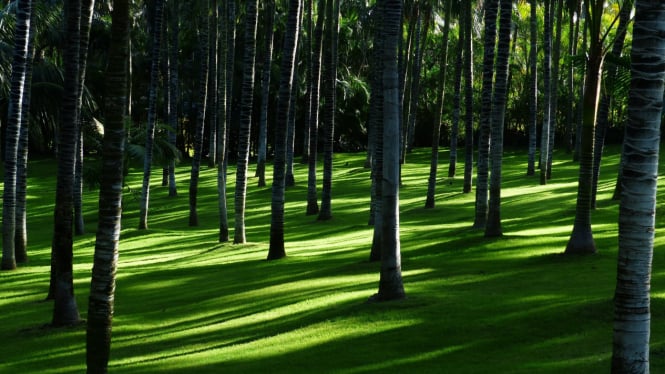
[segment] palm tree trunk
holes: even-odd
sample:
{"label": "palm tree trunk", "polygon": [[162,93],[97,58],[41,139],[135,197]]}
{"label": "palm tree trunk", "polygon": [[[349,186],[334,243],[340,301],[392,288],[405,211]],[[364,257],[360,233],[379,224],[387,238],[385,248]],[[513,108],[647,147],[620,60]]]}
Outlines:
{"label": "palm tree trunk", "polygon": [[595,0],[586,6],[592,8],[586,12],[589,16],[590,46],[587,59],[586,68],[587,72],[583,99],[584,111],[582,126],[582,141],[580,151],[580,165],[576,211],[573,230],[565,251],[566,254],[587,253],[596,253],[596,248],[592,233],[590,216],[591,208],[591,195],[594,134],[597,113],[598,97],[600,90],[602,67],[604,56],[601,41],[601,20],[603,9],[603,0]]}
{"label": "palm tree trunk", "polygon": [[246,242],[245,229],[245,210],[247,179],[247,173],[249,158],[251,121],[253,99],[256,43],[257,21],[257,14],[258,0],[247,0],[247,5],[245,37],[245,49],[243,59],[243,76],[241,98],[240,121],[236,178],[235,203],[235,221],[234,244],[241,244]]}
{"label": "palm tree trunk", "polygon": [[437,172],[439,157],[439,147],[441,123],[445,99],[445,86],[447,70],[447,61],[450,15],[452,0],[445,0],[444,6],[445,18],[444,22],[440,66],[440,72],[439,81],[440,93],[437,99],[437,103],[435,115],[435,120],[433,125],[432,146],[430,170],[425,208],[434,208],[435,206]]}
{"label": "palm tree trunk", "polygon": [[81,114],[83,90],[84,91],[87,63],[88,49],[93,11],[95,0],[82,0],[81,21],[80,67],[79,70],[79,82],[77,110],[78,130],[75,175],[74,198],[75,230],[75,235],[81,235],[85,233],[85,224],[83,214],[83,205],[82,201],[83,195],[83,131],[82,127],[83,121]]}
{"label": "palm tree trunk", "polygon": [[370,223],[374,226],[372,243],[370,251],[369,261],[372,262],[381,260],[382,249],[383,221],[382,211],[383,177],[383,123],[384,119],[383,114],[384,99],[383,82],[385,43],[385,1],[378,1],[375,13],[376,21],[376,26],[374,38],[373,65],[372,69],[374,74],[372,89],[371,93],[374,99],[374,120],[372,133],[374,146],[372,158],[372,166],[371,205],[372,203],[371,212],[374,218],[370,217]]}
{"label": "palm tree trunk", "polygon": [[547,184],[547,164],[549,156],[549,143],[550,131],[552,131],[551,123],[552,109],[551,111],[552,103],[551,75],[552,71],[551,67],[552,59],[552,2],[555,0],[544,0],[544,8],[545,16],[544,25],[544,51],[543,68],[544,96],[543,121],[541,133],[541,140],[539,166],[540,170],[540,184],[543,185]]}
{"label": "palm tree trunk", "polygon": [[208,12],[210,1],[208,0],[204,13],[201,17],[202,21],[199,32],[200,49],[201,57],[201,65],[199,73],[199,97],[196,130],[194,144],[194,154],[192,164],[189,191],[189,226],[199,226],[197,207],[198,188],[200,168],[203,150],[203,139],[206,117],[208,113],[206,106],[208,94],[209,56],[208,57],[209,47],[208,41],[210,32],[210,19]]}
{"label": "palm tree trunk", "polygon": [[473,168],[473,145],[474,141],[473,130],[473,47],[471,6],[471,2],[464,2],[466,22],[464,24],[465,31],[464,46],[464,78],[465,130],[465,161],[464,178],[463,193],[470,193],[472,188]]}
{"label": "palm tree trunk", "polygon": [[306,37],[304,43],[305,49],[304,51],[305,55],[307,90],[305,101],[305,111],[304,115],[305,123],[303,127],[303,150],[301,160],[301,164],[308,164],[310,150],[309,146],[310,132],[309,122],[311,117],[311,105],[313,85],[312,77],[313,73],[312,58],[313,51],[312,46],[312,41],[314,33],[313,16],[313,0],[305,0],[304,4],[307,14],[303,15],[307,23],[305,27],[306,33]]}
{"label": "palm tree trunk", "polygon": [[53,247],[53,261],[55,273],[53,286],[54,294],[54,305],[52,322],[54,326],[74,325],[80,322],[80,318],[74,295],[73,276],[73,208],[74,171],[77,130],[77,96],[79,73],[81,4],[81,0],[68,0],[65,4],[67,45],[63,55],[64,75],[64,89],[60,124],[58,133],[57,174]]}
{"label": "palm tree trunk", "polygon": [[301,0],[290,0],[286,31],[285,35],[281,68],[277,121],[275,129],[275,152],[273,178],[271,212],[270,244],[267,260],[273,260],[286,257],[284,243],[284,207],[285,195],[287,144],[287,128],[289,120],[290,107],[293,103],[290,96],[294,94],[293,88],[295,63],[298,43],[301,6]]}
{"label": "palm tree trunk", "polygon": [[307,206],[306,215],[312,215],[319,213],[316,177],[316,172],[318,153],[318,132],[320,88],[322,48],[323,24],[325,18],[325,14],[324,10],[326,6],[326,0],[318,0],[317,9],[318,16],[314,33],[312,63],[312,94],[310,104],[310,115],[308,125],[310,129],[309,146]]}
{"label": "palm tree trunk", "polygon": [[[168,94],[170,110],[168,119],[170,128],[168,134],[169,143],[175,147],[176,143],[176,135],[178,128],[179,77],[178,72],[179,62],[178,64],[179,46],[178,42],[179,34],[179,0],[172,0],[169,5],[169,54],[169,92]],[[173,197],[177,196],[177,188],[175,176],[175,160],[170,160],[168,167],[168,178],[169,196]]]}
{"label": "palm tree trunk", "polygon": [[99,220],[96,239],[88,308],[86,343],[86,360],[88,373],[106,373],[110,354],[112,319],[114,312],[114,300],[116,269],[121,225],[123,165],[126,109],[127,78],[126,63],[128,59],[129,21],[129,1],[116,0],[113,7],[111,33],[111,42],[106,79],[109,84],[106,99],[106,116],[99,204]]}
{"label": "palm tree trunk", "polygon": [[228,8],[224,2],[218,4],[220,16],[220,22],[216,25],[219,29],[219,45],[218,50],[219,54],[218,59],[220,65],[217,70],[219,82],[217,86],[219,91],[218,122],[217,155],[217,180],[219,221],[219,242],[227,242],[229,239],[229,232],[227,202],[226,196],[227,188],[227,177],[225,165],[226,161],[227,135],[227,98],[230,88],[226,76],[228,48]]}
{"label": "palm tree trunk", "polygon": [[273,47],[273,41],[274,5],[274,1],[268,0],[266,3],[266,14],[268,22],[266,26],[267,31],[265,43],[265,57],[263,67],[261,86],[261,101],[259,125],[258,153],[257,166],[258,186],[263,188],[266,184],[265,175],[267,144],[267,131],[268,125],[267,121],[270,96],[270,90],[271,70]]}
{"label": "palm tree trunk", "polygon": [[217,138],[219,136],[217,123],[218,121],[217,115],[218,111],[218,91],[217,87],[218,81],[217,76],[218,62],[217,58],[218,38],[217,28],[218,20],[217,8],[215,4],[216,0],[210,1],[211,9],[209,19],[209,26],[208,33],[209,39],[208,62],[209,71],[208,76],[207,103],[207,111],[206,119],[208,123],[209,129],[208,160],[208,166],[212,168],[217,165],[217,147],[218,143]]}
{"label": "palm tree trunk", "polygon": [[[457,57],[455,64],[453,91],[453,106],[452,121],[450,137],[450,155],[448,173],[448,178],[453,178],[456,174],[456,169],[458,148],[459,126],[460,117],[461,97],[462,60],[463,60],[464,51],[463,44],[464,33],[460,31],[457,50]],[[464,17],[461,17],[460,24],[460,30],[462,29],[464,21]]]}
{"label": "palm tree trunk", "polygon": [[492,113],[492,97],[494,73],[494,64],[496,48],[496,31],[497,13],[499,0],[491,0],[485,4],[485,10],[484,21],[485,27],[483,68],[482,91],[479,136],[477,176],[475,207],[475,217],[473,228],[484,229],[487,221],[488,203],[488,191],[489,159]]}
{"label": "palm tree trunk", "polygon": [[328,220],[332,218],[332,182],[333,152],[336,104],[336,90],[337,68],[338,55],[337,54],[338,37],[339,17],[339,0],[328,0],[327,7],[327,39],[329,43],[328,49],[324,55],[325,73],[325,82],[326,93],[324,109],[324,163],[322,191],[321,206],[317,220]]}
{"label": "palm tree trunk", "polygon": [[615,296],[614,330],[612,364],[612,373],[649,373],[650,298],[650,282],[654,242],[658,164],[661,118],[663,106],[663,83],[665,79],[665,57],[662,52],[665,48],[665,41],[662,37],[665,32],[665,3],[657,1],[636,1],[631,62],[632,75],[628,106],[629,113],[624,144],[625,162],[623,166],[622,191],[619,216],[619,247],[617,281]]}
{"label": "palm tree trunk", "polygon": [[[29,122],[31,101],[31,90],[35,49],[34,37],[35,31],[35,27],[30,27],[29,36],[27,61],[25,73],[25,81],[22,106],[21,124],[17,154],[16,177],[16,213],[15,220],[16,224],[15,233],[15,254],[16,262],[25,264],[28,260],[27,249],[27,220],[26,211],[27,189],[27,182]],[[34,26],[35,18],[35,12],[31,10],[30,15],[30,23]]]}
{"label": "palm tree trunk", "polygon": [[386,301],[406,298],[401,273],[400,239],[399,226],[399,171],[400,167],[399,118],[399,87],[397,69],[397,41],[402,4],[401,0],[385,0],[385,15],[384,19],[385,31],[384,58],[385,68],[383,76],[384,100],[384,131],[382,140],[384,149],[383,160],[382,223],[382,249],[379,291],[373,298],[378,301]]}
{"label": "palm tree trunk", "polygon": [[148,114],[146,130],[146,136],[143,178],[142,190],[140,204],[139,229],[148,229],[147,221],[149,201],[150,183],[152,160],[156,118],[156,106],[159,64],[161,36],[162,38],[163,4],[164,0],[156,0],[154,4],[155,8],[155,13],[154,24],[152,30],[152,47],[149,94],[148,95]]}
{"label": "palm tree trunk", "polygon": [[558,111],[558,88],[560,65],[561,40],[563,9],[563,0],[553,0],[552,11],[554,11],[555,4],[557,9],[556,18],[556,35],[552,52],[551,89],[551,96],[550,100],[551,105],[550,110],[550,127],[548,145],[546,179],[551,179],[552,173],[552,167],[555,136],[559,116]]}
{"label": "palm tree trunk", "polygon": [[20,0],[17,5],[14,53],[12,65],[12,71],[8,119],[6,134],[4,182],[3,203],[3,248],[1,269],[6,270],[16,269],[15,243],[16,221],[16,204],[17,164],[19,141],[23,115],[27,117],[28,113],[23,112],[23,105],[26,77],[26,71],[28,60],[29,40],[31,11],[32,7],[31,0]]}
{"label": "palm tree trunk", "polygon": [[[592,188],[591,204],[594,210],[596,207],[596,199],[601,160],[609,119],[609,113],[611,97],[617,72],[617,67],[613,64],[608,64],[606,86],[605,92],[601,93],[596,128],[594,146]],[[611,53],[617,57],[621,56],[624,44],[628,24],[629,24],[633,7],[633,0],[628,0],[623,3],[619,16],[619,22]]]}
{"label": "palm tree trunk", "polygon": [[[296,106],[297,100],[299,72],[296,64],[294,68],[292,87],[292,92],[290,96],[290,100],[287,125],[286,164],[286,178],[285,183],[286,187],[291,187],[295,186],[294,167],[294,149],[295,145],[296,115]],[[296,57],[298,53],[298,46],[296,46]]]}
{"label": "palm tree trunk", "polygon": [[496,79],[492,102],[491,131],[491,168],[489,208],[487,223],[485,230],[485,237],[495,237],[502,236],[501,217],[500,213],[503,142],[504,123],[507,100],[507,91],[510,50],[512,6],[512,0],[501,0],[500,10],[501,14],[498,45],[497,46]]}
{"label": "palm tree trunk", "polygon": [[538,21],[537,14],[537,4],[536,0],[530,0],[530,48],[529,52],[530,74],[529,107],[529,139],[528,158],[527,175],[531,176],[535,174],[535,158],[537,142],[537,112],[538,90],[537,52],[537,39],[538,35],[537,30]]}

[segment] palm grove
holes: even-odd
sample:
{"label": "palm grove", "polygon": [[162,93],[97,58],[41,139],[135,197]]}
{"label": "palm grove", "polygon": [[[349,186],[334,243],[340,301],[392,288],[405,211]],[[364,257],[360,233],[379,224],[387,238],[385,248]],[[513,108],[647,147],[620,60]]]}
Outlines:
{"label": "palm grove", "polygon": [[[2,269],[11,270],[28,261],[26,206],[28,153],[57,157],[51,272],[48,299],[53,300],[53,326],[81,323],[73,285],[73,236],[84,232],[82,197],[85,185],[99,186],[99,216],[87,319],[88,372],[104,372],[108,361],[122,205],[123,179],[131,162],[143,164],[139,230],[149,228],[151,171],[160,170],[171,197],[180,195],[174,174],[176,162],[192,162],[188,190],[190,226],[198,226],[197,194],[202,161],[217,169],[219,242],[246,243],[245,210],[250,170],[255,168],[260,188],[267,183],[266,169],[272,161],[271,219],[268,260],[277,260],[287,255],[285,203],[289,186],[307,184],[307,214],[324,221],[334,217],[332,154],[339,151],[364,151],[372,180],[367,217],[375,231],[368,259],[381,262],[379,287],[371,302],[405,298],[401,273],[399,221],[399,192],[402,168],[407,168],[413,147],[432,148],[430,173],[424,206],[433,209],[444,178],[438,174],[440,146],[449,146],[447,178],[464,175],[463,193],[475,193],[475,215],[468,223],[488,237],[501,237],[501,175],[504,144],[524,150],[525,174],[534,175],[533,183],[545,184],[555,176],[553,150],[564,147],[579,164],[577,204],[566,254],[596,253],[591,224],[604,143],[624,140],[615,198],[620,199],[618,272],[615,299],[613,372],[648,372],[649,288],[654,235],[655,200],[665,61],[665,5],[657,1],[525,1],[273,0],[181,2],[174,0],[96,2],[92,0],[45,1],[5,1],[0,10],[0,115],[2,125],[4,165]],[[298,162],[308,165],[308,181],[295,181],[292,167]],[[234,189],[232,231],[228,220],[227,188]],[[457,172],[457,157],[463,146],[464,171]],[[227,169],[235,164],[235,178]]]}

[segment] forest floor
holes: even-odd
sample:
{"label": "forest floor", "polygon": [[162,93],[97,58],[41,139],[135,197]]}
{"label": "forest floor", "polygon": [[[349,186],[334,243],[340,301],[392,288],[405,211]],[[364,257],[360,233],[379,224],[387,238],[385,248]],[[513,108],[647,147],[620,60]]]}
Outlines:
{"label": "forest floor", "polygon": [[[618,202],[611,201],[619,161],[618,146],[607,150],[601,172],[597,209],[591,214],[598,253],[590,256],[563,256],[574,218],[578,167],[565,152],[555,152],[552,180],[540,187],[537,177],[526,177],[526,152],[508,151],[504,157],[502,208],[504,237],[486,240],[482,231],[472,229],[475,193],[461,194],[463,163],[458,164],[459,176],[446,179],[448,151],[442,151],[435,209],[424,209],[431,150],[419,148],[407,156],[400,195],[402,267],[407,300],[387,303],[365,303],[378,289],[379,264],[368,262],[373,230],[368,226],[370,181],[363,154],[335,154],[333,186],[332,220],[321,222],[306,214],[307,166],[296,164],[296,186],[286,192],[286,259],[266,262],[269,238],[271,187],[257,188],[257,178],[249,178],[246,220],[248,244],[218,243],[216,169],[202,168],[198,207],[200,227],[188,227],[188,197],[189,165],[184,162],[177,168],[179,196],[171,199],[158,171],[153,173],[148,230],[137,231],[142,172],[139,167],[130,169],[125,197],[116,293],[110,373],[326,373],[408,372],[413,373],[609,373],[612,347],[613,298],[616,276]],[[43,301],[48,289],[55,189],[54,160],[31,161],[28,195],[29,263],[12,272],[0,272],[0,373],[80,373],[85,371],[85,327],[53,329],[44,326],[51,321],[52,303]],[[657,217],[657,234],[653,265],[652,296],[651,373],[665,372],[665,238],[662,231],[665,217]],[[82,318],[86,318],[97,216],[97,191],[86,191],[85,204],[86,234],[75,238],[75,291]],[[228,191],[229,222],[233,239],[235,170],[230,167]],[[658,214],[662,213],[665,189],[660,188]]]}

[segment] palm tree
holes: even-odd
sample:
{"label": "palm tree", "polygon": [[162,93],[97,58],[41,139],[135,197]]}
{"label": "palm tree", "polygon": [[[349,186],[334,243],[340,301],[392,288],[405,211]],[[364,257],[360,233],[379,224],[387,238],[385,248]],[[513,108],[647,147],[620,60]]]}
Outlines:
{"label": "palm tree", "polygon": [[662,52],[665,48],[665,41],[662,37],[665,32],[665,2],[637,0],[636,4],[631,61],[631,83],[628,107],[628,120],[624,141],[624,151],[625,161],[623,165],[622,191],[619,216],[619,250],[617,284],[614,298],[615,304],[612,373],[649,373],[650,300],[650,287],[651,269],[654,245],[656,198],[661,118],[663,106],[663,87],[665,80],[665,57]]}
{"label": "palm tree", "polygon": [[25,264],[28,260],[27,249],[27,218],[26,211],[27,189],[27,177],[29,138],[29,122],[31,102],[33,67],[35,51],[35,31],[36,27],[35,20],[35,11],[31,9],[30,20],[31,25],[29,33],[27,62],[25,74],[25,88],[23,92],[21,123],[17,153],[16,178],[16,203],[15,218],[16,226],[14,244],[16,262]]}
{"label": "palm tree", "polygon": [[428,187],[425,208],[435,208],[435,194],[439,154],[439,146],[441,122],[444,104],[447,67],[448,40],[449,36],[451,6],[452,0],[445,0],[444,7],[445,17],[444,21],[441,53],[439,82],[440,88],[440,94],[437,98],[437,102],[435,116],[435,120],[433,125],[432,146],[430,173],[428,181]]}
{"label": "palm tree", "polygon": [[210,32],[210,1],[208,0],[205,4],[201,18],[201,24],[199,28],[200,55],[199,86],[198,109],[194,143],[194,154],[192,162],[189,191],[189,226],[198,226],[197,201],[199,176],[203,147],[204,124],[205,124],[207,113],[208,80],[209,70],[209,48],[208,40]]}
{"label": "palm tree", "polygon": [[477,182],[476,191],[474,228],[484,228],[487,220],[488,202],[488,187],[489,159],[492,113],[492,97],[494,74],[494,63],[496,47],[496,23],[499,0],[489,0],[485,5],[485,10],[484,21],[485,27],[484,44],[483,75],[481,97],[482,105],[480,117]]}
{"label": "palm tree", "polygon": [[66,28],[65,32],[67,42],[63,56],[64,76],[64,86],[60,124],[57,139],[57,174],[55,208],[54,217],[54,233],[52,251],[52,261],[54,306],[52,324],[56,326],[79,324],[80,318],[74,295],[73,276],[73,210],[74,170],[77,133],[77,94],[79,76],[81,0],[69,0],[65,2]]}
{"label": "palm tree", "polygon": [[587,9],[589,36],[589,48],[586,63],[586,76],[583,103],[584,109],[582,127],[580,155],[580,166],[575,220],[572,233],[564,253],[596,253],[596,248],[592,233],[590,215],[591,203],[592,168],[593,160],[594,134],[602,70],[605,53],[602,42],[604,38],[601,34],[603,6],[604,2],[600,0],[585,2]]}
{"label": "palm tree", "polygon": [[318,133],[319,107],[320,81],[321,75],[322,39],[325,16],[326,0],[319,0],[317,4],[317,12],[318,14],[313,38],[312,57],[312,92],[310,102],[310,110],[309,123],[305,125],[310,127],[309,134],[308,179],[307,205],[306,214],[313,215],[319,213],[316,177]]}
{"label": "palm tree", "polygon": [[[594,145],[592,187],[591,205],[594,209],[596,206],[596,197],[600,166],[604,145],[609,119],[609,111],[611,98],[610,94],[613,90],[614,84],[618,71],[617,65],[608,62],[607,67],[606,89],[601,94],[598,110],[598,116],[596,126]],[[622,5],[619,16],[619,22],[611,53],[614,57],[620,57],[622,53],[628,25],[631,20],[631,15],[633,8],[633,0],[627,0]]]}
{"label": "palm tree", "polygon": [[[168,90],[169,108],[170,108],[168,121],[169,125],[168,138],[170,144],[175,147],[176,143],[176,135],[178,128],[178,115],[179,77],[178,72],[179,66],[178,62],[179,46],[178,40],[179,36],[179,14],[178,10],[179,4],[179,0],[171,0],[169,4],[169,25],[168,29],[169,37],[167,45],[169,46],[168,65],[169,86]],[[169,196],[173,197],[177,196],[177,188],[175,176],[175,159],[168,162],[168,176]]]}
{"label": "palm tree", "polygon": [[287,129],[289,117],[289,108],[293,103],[290,96],[294,94],[293,89],[295,63],[298,41],[300,20],[301,0],[290,0],[283,51],[283,56],[281,64],[280,86],[278,102],[277,122],[275,129],[275,151],[272,192],[270,242],[268,260],[275,260],[286,256],[284,245],[284,209],[286,174],[287,140]]}
{"label": "palm tree", "polygon": [[[415,43],[415,47],[414,60],[412,64],[412,68],[411,87],[409,105],[409,116],[406,131],[406,139],[403,152],[407,153],[412,151],[414,145],[415,129],[416,124],[418,103],[421,89],[420,85],[421,73],[423,62],[423,57],[429,29],[430,21],[432,14],[432,5],[426,4],[424,10],[418,13],[417,28]],[[424,26],[422,26],[423,20],[424,16]]]}
{"label": "palm tree", "polygon": [[229,27],[228,16],[228,7],[225,1],[219,4],[220,21],[217,26],[220,34],[219,41],[220,45],[218,49],[220,55],[218,59],[220,66],[218,69],[218,78],[219,101],[217,149],[218,154],[217,159],[218,164],[217,173],[218,203],[218,208],[220,217],[219,224],[219,242],[227,242],[229,238],[228,216],[226,194],[226,182],[227,178],[225,165],[226,163],[227,133],[227,98],[230,94],[230,88],[228,80],[226,78],[227,60],[229,44],[227,36]]}
{"label": "palm tree", "polygon": [[530,0],[530,44],[529,53],[530,75],[529,106],[529,141],[528,158],[527,175],[535,175],[535,160],[537,137],[537,111],[538,89],[537,54],[537,28],[538,24],[537,13],[537,4],[536,0]]}
{"label": "palm tree", "polygon": [[313,0],[305,0],[304,4],[307,14],[305,16],[303,11],[304,22],[307,21],[306,26],[304,26],[305,34],[304,48],[306,71],[306,78],[307,90],[305,98],[305,114],[304,112],[305,123],[303,127],[303,150],[301,160],[301,164],[308,164],[309,154],[310,129],[309,124],[311,116],[311,105],[313,86],[313,65],[312,67],[313,59],[313,46],[312,44],[314,32],[313,9]]}
{"label": "palm tree", "polygon": [[215,167],[217,163],[217,146],[218,128],[217,124],[218,104],[218,91],[217,87],[218,81],[217,77],[218,61],[218,55],[217,51],[218,45],[218,38],[219,36],[217,32],[218,16],[216,0],[209,1],[210,13],[208,23],[209,48],[208,53],[208,66],[209,70],[208,74],[207,103],[206,120],[208,124],[209,135],[208,152],[208,167]]}
{"label": "palm tree", "polygon": [[155,9],[154,22],[152,29],[152,49],[151,60],[150,81],[148,97],[148,114],[146,130],[145,156],[144,161],[143,180],[140,206],[139,229],[148,229],[147,220],[149,200],[151,170],[152,164],[156,117],[156,105],[161,37],[162,37],[163,5],[164,0],[155,0],[154,5]]}
{"label": "palm tree", "polygon": [[464,68],[463,66],[464,82],[465,126],[465,159],[464,178],[463,193],[469,193],[472,188],[473,164],[473,50],[471,2],[467,0],[464,4],[464,16],[466,19],[464,23],[464,31],[465,35],[464,42]]}
{"label": "palm tree", "polygon": [[29,115],[23,111],[23,104],[28,58],[31,11],[32,7],[31,0],[22,0],[17,3],[16,16],[14,56],[13,60],[8,120],[6,134],[4,190],[3,195],[3,248],[1,269],[6,270],[16,269],[15,247],[16,217],[16,205],[17,161],[19,142],[19,135],[21,131],[22,117]]}
{"label": "palm tree", "polygon": [[246,10],[245,49],[243,59],[243,76],[241,92],[240,125],[239,131],[238,154],[236,177],[235,204],[235,221],[234,244],[241,244],[246,242],[245,229],[245,210],[247,179],[247,173],[249,157],[251,121],[253,98],[256,42],[257,22],[257,14],[258,0],[248,0],[246,4],[247,8]]}
{"label": "palm tree", "polygon": [[383,119],[384,131],[382,139],[384,149],[383,158],[382,215],[383,222],[382,229],[382,240],[381,269],[378,293],[370,299],[378,301],[387,301],[405,298],[401,269],[399,222],[399,171],[400,167],[399,90],[397,59],[397,41],[402,8],[402,0],[384,0],[384,6],[384,64],[383,84],[384,92]]}
{"label": "palm tree", "polygon": [[385,29],[385,1],[378,1],[376,7],[375,14],[376,26],[374,36],[374,49],[372,54],[373,60],[373,71],[372,90],[371,92],[374,111],[371,136],[373,137],[372,172],[370,220],[370,224],[374,226],[372,243],[370,251],[369,261],[373,262],[381,260],[383,227],[382,207],[383,173],[383,114],[384,96],[383,85]]}
{"label": "palm tree", "polygon": [[331,202],[332,200],[332,167],[334,135],[335,122],[337,65],[338,59],[337,50],[339,29],[339,0],[327,0],[326,34],[328,42],[324,60],[325,70],[324,78],[325,82],[324,86],[326,90],[325,103],[323,112],[324,128],[324,164],[321,205],[318,217],[318,220],[328,220],[332,218]]}
{"label": "palm tree", "polygon": [[268,0],[266,3],[265,12],[268,22],[266,26],[267,33],[265,37],[265,54],[263,66],[263,70],[261,84],[261,100],[259,126],[258,153],[256,175],[259,177],[258,186],[263,188],[266,184],[265,179],[265,174],[267,145],[268,111],[270,96],[270,91],[271,69],[273,49],[273,30],[275,8],[273,0]]}
{"label": "palm tree", "polygon": [[113,4],[111,39],[106,79],[109,83],[106,95],[106,110],[105,133],[103,149],[103,169],[101,176],[99,207],[99,220],[96,239],[88,308],[86,343],[86,360],[88,373],[106,373],[110,352],[112,318],[114,313],[115,280],[121,220],[123,165],[127,84],[127,73],[126,68],[129,52],[129,5],[127,0],[116,0]]}
{"label": "palm tree", "polygon": [[561,42],[563,11],[563,0],[553,0],[551,13],[554,17],[554,8],[556,5],[556,34],[552,50],[551,73],[551,88],[550,98],[551,102],[550,111],[550,127],[548,143],[546,179],[551,179],[555,135],[558,119],[558,87],[560,67]]}
{"label": "palm tree", "polygon": [[82,0],[81,19],[80,31],[81,33],[80,56],[79,80],[77,111],[77,122],[78,132],[75,171],[74,201],[75,227],[75,234],[80,235],[85,234],[85,229],[82,204],[83,190],[83,137],[82,126],[83,122],[81,114],[82,103],[87,65],[88,48],[90,35],[90,31],[93,13],[94,4],[94,0]]}
{"label": "palm tree", "polygon": [[452,122],[450,136],[450,155],[448,173],[448,178],[453,178],[456,174],[456,169],[458,146],[459,124],[460,118],[461,96],[462,61],[464,57],[464,34],[462,31],[465,20],[464,17],[460,17],[458,37],[457,53],[458,57],[455,63],[453,90],[453,105]]}
{"label": "palm tree", "polygon": [[547,182],[547,164],[549,156],[549,133],[553,130],[551,124],[552,108],[551,72],[551,66],[552,60],[551,56],[552,44],[552,2],[555,0],[544,0],[544,7],[545,18],[544,23],[544,34],[543,83],[544,96],[543,121],[541,135],[541,141],[539,165],[541,170],[540,173],[540,184],[544,186]]}
{"label": "palm tree", "polygon": [[512,5],[512,0],[501,0],[500,10],[501,14],[498,45],[497,46],[496,77],[492,102],[491,135],[492,140],[490,150],[491,156],[490,198],[487,224],[485,228],[485,237],[491,237],[502,236],[500,209],[501,191],[502,157],[503,153],[503,139],[505,112],[507,100],[507,85],[510,49]]}

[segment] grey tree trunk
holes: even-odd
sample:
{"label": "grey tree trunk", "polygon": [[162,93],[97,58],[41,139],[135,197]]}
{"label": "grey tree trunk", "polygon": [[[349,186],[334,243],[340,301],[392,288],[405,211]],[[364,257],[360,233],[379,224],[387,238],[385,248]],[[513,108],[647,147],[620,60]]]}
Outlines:
{"label": "grey tree trunk", "polygon": [[544,8],[545,16],[544,25],[544,36],[543,83],[544,96],[543,119],[541,134],[540,155],[539,163],[540,173],[540,184],[543,185],[547,184],[547,164],[549,157],[549,143],[550,131],[552,131],[551,121],[552,111],[552,86],[551,82],[552,44],[552,2],[555,0],[544,0]]}
{"label": "grey tree trunk", "polygon": [[268,0],[266,3],[266,13],[268,24],[266,25],[267,33],[265,37],[265,56],[264,60],[261,84],[261,100],[259,124],[258,151],[257,165],[256,174],[258,178],[258,186],[263,188],[266,184],[265,177],[267,146],[268,110],[270,98],[270,89],[271,71],[273,48],[273,39],[274,7],[274,1]]}
{"label": "grey tree trunk", "polygon": [[502,237],[501,215],[500,214],[503,144],[504,121],[507,102],[507,90],[511,32],[512,10],[512,0],[501,0],[500,10],[501,16],[500,22],[499,37],[497,48],[496,79],[492,101],[491,133],[491,167],[489,208],[487,224],[485,228],[485,237]]}
{"label": "grey tree trunk", "polygon": [[475,219],[473,224],[473,228],[484,229],[487,221],[488,206],[489,166],[489,161],[492,115],[492,98],[494,74],[495,56],[497,40],[496,36],[497,32],[496,27],[499,0],[491,0],[485,3],[485,9],[484,22],[485,26],[484,43],[483,71],[481,97],[481,105],[479,135],[476,193],[475,204]]}
{"label": "grey tree trunk", "polygon": [[280,85],[278,101],[278,115],[275,130],[275,152],[273,178],[271,212],[270,244],[267,260],[273,260],[286,257],[284,242],[284,212],[287,152],[287,129],[289,117],[289,108],[293,103],[291,99],[293,92],[292,85],[294,81],[294,72],[299,33],[301,5],[301,0],[290,0],[283,51],[283,56],[281,66]]}
{"label": "grey tree trunk", "polygon": [[106,98],[106,116],[99,204],[99,220],[96,238],[87,317],[86,350],[87,373],[93,374],[106,373],[110,354],[111,337],[114,306],[115,283],[120,231],[121,228],[123,165],[127,84],[128,80],[126,66],[129,53],[128,43],[129,39],[129,5],[127,0],[115,0],[112,13],[111,42],[106,80],[110,83]]}
{"label": "grey tree trunk", "polygon": [[247,180],[247,172],[249,159],[250,137],[254,84],[255,59],[256,51],[257,14],[258,0],[247,0],[247,7],[245,37],[245,49],[243,59],[243,76],[241,92],[240,125],[239,131],[238,154],[236,177],[235,204],[235,221],[234,244],[241,244],[246,242],[245,227],[245,211]]}
{"label": "grey tree trunk", "polygon": [[535,160],[537,141],[537,113],[538,91],[537,49],[537,40],[538,36],[537,29],[538,24],[537,11],[537,4],[536,0],[530,0],[530,40],[529,61],[530,67],[529,112],[529,139],[528,158],[527,175],[531,176],[535,174]]}
{"label": "grey tree trunk", "polygon": [[199,222],[197,208],[199,176],[203,150],[203,140],[206,117],[209,115],[207,105],[207,98],[209,94],[208,86],[209,80],[209,50],[210,18],[208,11],[210,0],[206,0],[207,5],[204,14],[200,15],[202,21],[199,31],[200,53],[199,88],[199,94],[197,106],[198,110],[194,142],[194,152],[191,169],[189,191],[189,226],[198,226]]}
{"label": "grey tree trunk", "polygon": [[382,139],[384,150],[383,156],[382,227],[382,245],[381,268],[378,293],[372,298],[377,301],[385,301],[401,299],[405,298],[401,269],[400,239],[399,226],[399,178],[400,170],[399,87],[397,65],[397,41],[402,4],[401,0],[385,0],[385,15],[384,20],[385,30],[383,87],[384,91],[384,131]]}
{"label": "grey tree trunk", "polygon": [[612,362],[612,373],[649,373],[650,299],[650,289],[651,269],[654,245],[657,181],[661,118],[663,106],[663,86],[665,82],[665,56],[662,52],[665,48],[665,3],[658,1],[643,1],[638,0],[636,4],[631,61],[632,76],[628,107],[629,112],[624,145],[625,161],[623,165],[622,190],[619,217],[619,248],[617,280],[615,295],[614,332]]}
{"label": "grey tree trunk", "polygon": [[439,151],[440,133],[442,117],[445,99],[445,86],[447,70],[447,64],[448,42],[450,25],[450,12],[452,0],[445,0],[444,10],[445,14],[441,52],[439,84],[440,88],[440,94],[437,99],[437,103],[435,115],[435,121],[433,125],[432,146],[430,170],[425,208],[434,208],[436,200],[436,190],[437,172],[439,160]]}
{"label": "grey tree trunk", "polygon": [[3,245],[1,270],[12,270],[16,268],[15,244],[16,220],[16,207],[17,161],[21,126],[23,122],[22,117],[27,116],[23,106],[29,45],[30,23],[32,8],[31,0],[22,0],[17,3],[17,8],[15,32],[15,41],[12,68],[11,87],[10,92],[6,138],[4,168],[3,213]]}
{"label": "grey tree trunk", "polygon": [[464,178],[463,193],[470,193],[472,188],[473,180],[473,145],[474,141],[473,130],[473,48],[472,25],[471,2],[464,2],[464,16],[466,20],[464,23],[464,31],[465,35],[464,42],[464,67],[463,71],[464,77],[464,93],[465,115],[465,159]]}
{"label": "grey tree trunk", "polygon": [[139,229],[147,229],[148,225],[147,220],[148,214],[151,172],[156,119],[156,106],[159,66],[161,36],[162,32],[163,10],[163,4],[164,0],[156,0],[154,4],[155,10],[155,17],[153,26],[151,63],[149,92],[148,97],[148,116],[146,130],[146,138],[142,190],[140,204]]}

